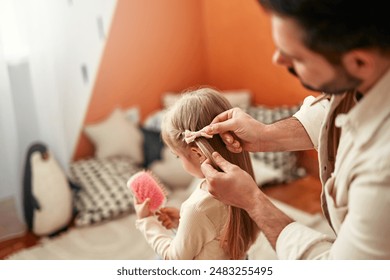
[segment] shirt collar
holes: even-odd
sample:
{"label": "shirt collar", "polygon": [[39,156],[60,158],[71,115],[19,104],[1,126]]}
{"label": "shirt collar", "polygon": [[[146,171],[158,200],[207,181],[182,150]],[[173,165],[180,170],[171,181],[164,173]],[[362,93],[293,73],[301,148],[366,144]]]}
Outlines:
{"label": "shirt collar", "polygon": [[356,134],[356,142],[362,145],[366,143],[375,133],[380,127],[383,122],[390,114],[390,68],[376,84],[351,110],[346,116],[345,124],[351,126]]}

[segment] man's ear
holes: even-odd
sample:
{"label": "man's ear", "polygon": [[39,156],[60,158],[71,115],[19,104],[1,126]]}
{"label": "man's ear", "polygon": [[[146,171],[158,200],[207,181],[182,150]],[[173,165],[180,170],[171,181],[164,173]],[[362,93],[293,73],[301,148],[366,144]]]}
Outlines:
{"label": "man's ear", "polygon": [[353,50],[343,55],[342,60],[344,66],[349,73],[354,76],[363,79],[371,76],[376,67],[375,57],[373,53],[369,51],[365,50]]}
{"label": "man's ear", "polygon": [[197,158],[198,158],[200,163],[201,163],[206,160],[206,157],[205,156],[198,147],[191,147],[191,149],[190,149],[192,154]]}

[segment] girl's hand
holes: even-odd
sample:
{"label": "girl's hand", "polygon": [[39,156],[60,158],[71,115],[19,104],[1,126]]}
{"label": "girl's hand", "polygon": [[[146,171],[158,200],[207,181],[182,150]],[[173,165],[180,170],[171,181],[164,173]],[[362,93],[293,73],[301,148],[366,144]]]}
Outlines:
{"label": "girl's hand", "polygon": [[164,207],[166,208],[161,208],[160,211],[156,213],[158,217],[158,219],[162,224],[165,228],[170,229],[174,228],[178,228],[180,216],[180,212],[179,209],[172,207]]}
{"label": "girl's hand", "polygon": [[153,211],[152,213],[149,209],[150,198],[144,199],[146,200],[142,203],[139,203],[136,197],[134,197],[134,206],[138,219],[142,219],[153,215]]}

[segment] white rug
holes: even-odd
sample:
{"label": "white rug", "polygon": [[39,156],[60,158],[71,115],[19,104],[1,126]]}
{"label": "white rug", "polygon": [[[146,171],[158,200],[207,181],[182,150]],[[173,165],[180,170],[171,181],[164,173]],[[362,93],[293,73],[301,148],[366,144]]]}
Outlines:
{"label": "white rug", "polygon": [[[8,259],[15,260],[80,260],[86,259],[91,260],[121,260],[126,259],[139,260],[156,259],[158,258],[146,242],[142,235],[135,227],[135,214],[97,225],[83,228],[74,228],[55,238],[50,239],[46,238],[42,239],[38,245],[18,252],[8,257]],[[320,214],[315,215],[311,215],[282,203],[278,201],[274,201],[278,207],[285,211],[290,217],[308,226],[326,233],[331,233],[330,229]],[[275,253],[263,235],[260,235],[257,241],[249,251],[249,259],[276,259]],[[170,200],[170,204],[176,206],[189,194],[184,191],[181,193],[176,193],[174,197]]]}

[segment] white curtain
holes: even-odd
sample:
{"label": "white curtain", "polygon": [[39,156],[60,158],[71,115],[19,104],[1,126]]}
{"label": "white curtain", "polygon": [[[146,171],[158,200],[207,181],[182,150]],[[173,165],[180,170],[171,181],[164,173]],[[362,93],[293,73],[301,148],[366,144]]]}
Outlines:
{"label": "white curtain", "polygon": [[[11,196],[15,198],[19,214],[22,219],[22,183],[26,151],[31,144],[37,141],[46,144],[66,172],[76,144],[90,96],[103,49],[106,36],[116,4],[116,0],[86,0],[80,1],[58,0],[0,0],[0,163],[0,199]],[[88,80],[84,78],[87,70]]]}
{"label": "white curtain", "polygon": [[2,43],[0,39],[0,158],[1,156],[0,165],[0,197],[8,197],[16,194],[14,189],[9,186],[14,186],[18,184],[17,176],[18,164],[17,156],[18,146],[16,124],[13,102],[9,82],[8,73],[2,49],[3,49]]}
{"label": "white curtain", "polygon": [[33,101],[29,72],[28,53],[27,42],[23,39],[16,14],[14,2],[6,0],[1,0],[0,5],[0,116],[0,155],[2,160],[0,162],[0,198],[14,197],[16,202],[18,213],[21,219],[22,204],[21,199],[22,190],[21,188],[23,168],[23,153],[30,140],[39,139],[39,132],[37,128],[37,121],[36,108]]}

